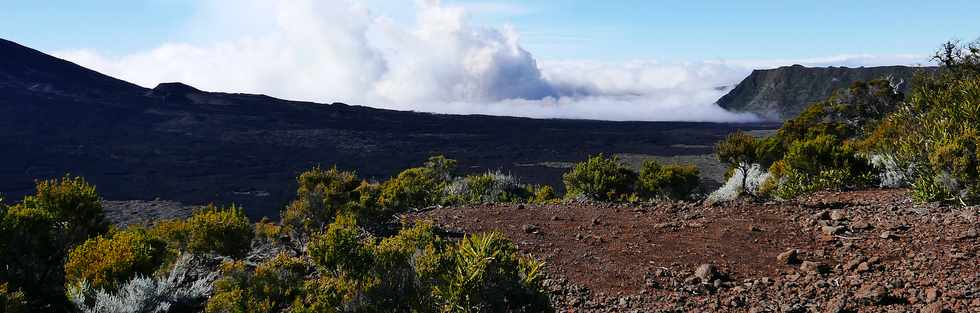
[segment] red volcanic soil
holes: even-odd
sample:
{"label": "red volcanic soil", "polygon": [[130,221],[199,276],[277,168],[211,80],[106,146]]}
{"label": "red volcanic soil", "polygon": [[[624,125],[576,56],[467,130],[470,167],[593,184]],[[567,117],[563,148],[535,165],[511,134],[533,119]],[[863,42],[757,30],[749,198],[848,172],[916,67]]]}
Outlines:
{"label": "red volcanic soil", "polygon": [[[639,205],[580,203],[552,205],[483,205],[443,208],[406,215],[408,220],[429,220],[447,231],[461,233],[500,231],[514,241],[521,251],[548,262],[546,287],[553,293],[557,309],[562,312],[685,311],[766,312],[901,312],[925,310],[963,312],[980,312],[980,283],[977,230],[980,220],[978,209],[914,204],[903,190],[874,190],[838,193],[821,193],[788,202],[757,203],[743,202],[711,206],[692,203],[670,203]],[[776,258],[789,250],[797,250],[790,260]]]}

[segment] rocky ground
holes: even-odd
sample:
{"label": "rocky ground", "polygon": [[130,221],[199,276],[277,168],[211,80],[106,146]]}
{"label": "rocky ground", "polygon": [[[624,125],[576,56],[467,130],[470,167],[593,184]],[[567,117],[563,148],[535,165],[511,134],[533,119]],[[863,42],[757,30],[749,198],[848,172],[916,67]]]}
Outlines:
{"label": "rocky ground", "polygon": [[980,240],[977,233],[980,226],[979,208],[913,204],[904,190],[873,190],[841,193],[821,193],[789,202],[754,203],[746,202],[713,206],[679,203],[651,205],[573,204],[551,205],[484,205],[430,210],[405,216],[409,220],[430,220],[451,232],[464,233],[499,230],[515,241],[521,250],[548,262],[547,288],[554,294],[559,312],[980,312]]}
{"label": "rocky ground", "polygon": [[118,226],[125,226],[135,224],[145,224],[163,220],[185,218],[190,217],[199,206],[186,205],[179,202],[159,200],[145,201],[141,200],[119,201],[110,201],[106,200],[102,202],[107,221]]}

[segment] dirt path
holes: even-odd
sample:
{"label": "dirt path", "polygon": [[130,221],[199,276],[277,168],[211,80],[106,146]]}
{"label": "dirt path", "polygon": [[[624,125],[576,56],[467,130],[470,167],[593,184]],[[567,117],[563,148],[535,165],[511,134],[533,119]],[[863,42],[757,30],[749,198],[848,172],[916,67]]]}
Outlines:
{"label": "dirt path", "polygon": [[[430,220],[445,229],[463,233],[500,231],[516,242],[523,253],[530,253],[548,263],[549,279],[546,284],[555,293],[560,311],[578,312],[609,311],[721,311],[824,312],[835,305],[842,310],[878,312],[944,308],[960,312],[980,312],[980,265],[976,232],[979,224],[977,209],[914,205],[902,190],[873,190],[847,193],[824,193],[791,202],[759,204],[737,203],[711,207],[698,204],[628,205],[599,204],[525,205],[485,205],[440,209],[406,216],[412,220]],[[777,256],[794,248],[798,253],[792,262],[777,260]],[[708,274],[694,272],[703,263],[713,265]]]}

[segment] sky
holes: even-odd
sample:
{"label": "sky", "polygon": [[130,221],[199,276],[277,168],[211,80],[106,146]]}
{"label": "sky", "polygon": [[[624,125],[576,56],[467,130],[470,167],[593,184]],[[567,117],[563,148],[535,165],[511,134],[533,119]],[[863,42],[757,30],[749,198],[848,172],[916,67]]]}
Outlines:
{"label": "sky", "polygon": [[980,35],[980,2],[949,0],[939,6],[923,1],[651,1],[530,1],[396,0],[104,0],[82,1],[54,0],[1,0],[0,5],[0,36],[146,87],[169,81],[182,81],[206,90],[257,93],[290,99],[324,102],[338,101],[384,108],[449,113],[472,113],[542,117],[637,120],[748,121],[753,116],[726,113],[712,102],[754,69],[799,64],[815,66],[927,65],[929,53],[949,39],[973,39]]}

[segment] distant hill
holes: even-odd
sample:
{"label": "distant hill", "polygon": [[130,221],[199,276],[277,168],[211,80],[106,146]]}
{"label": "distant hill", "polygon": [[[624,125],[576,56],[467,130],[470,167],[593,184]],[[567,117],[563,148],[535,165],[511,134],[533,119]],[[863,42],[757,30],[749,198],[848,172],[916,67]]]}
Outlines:
{"label": "distant hill", "polygon": [[107,200],[151,200],[155,198],[191,203],[241,204],[252,217],[275,216],[295,194],[295,175],[316,164],[359,170],[358,175],[370,179],[384,179],[407,167],[417,166],[430,155],[442,154],[459,160],[462,172],[509,171],[529,182],[559,185],[564,169],[549,164],[581,160],[598,152],[656,155],[709,154],[713,143],[735,129],[759,129],[773,125],[737,125],[702,123],[611,122],[580,120],[554,120],[506,117],[446,115],[376,109],[339,103],[324,104],[283,100],[261,95],[219,93],[203,91],[181,83],[166,83],[150,89],[119,80],[0,38],[0,160],[0,193],[12,202],[33,191],[34,180],[58,177],[67,173],[87,177]]}
{"label": "distant hill", "polygon": [[754,71],[727,94],[718,100],[717,104],[728,110],[738,112],[752,112],[772,120],[785,120],[794,117],[804,110],[809,104],[827,99],[835,90],[848,87],[854,82],[885,78],[889,77],[896,82],[902,82],[903,91],[907,88],[915,73],[922,70],[931,71],[936,68],[925,67],[890,66],[853,68],[841,67],[812,68],[799,65],[794,65],[772,69]]}

